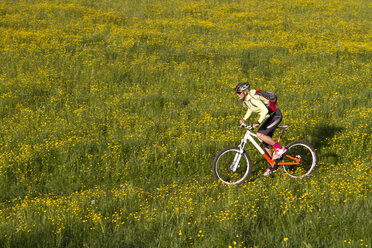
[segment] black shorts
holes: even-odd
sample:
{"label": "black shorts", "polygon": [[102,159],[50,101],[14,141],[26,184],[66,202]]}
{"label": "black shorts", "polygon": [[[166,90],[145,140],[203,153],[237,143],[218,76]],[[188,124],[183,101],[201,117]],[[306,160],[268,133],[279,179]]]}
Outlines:
{"label": "black shorts", "polygon": [[[257,133],[261,133],[271,137],[273,136],[275,130],[278,126],[282,120],[282,114],[279,108],[275,108],[277,109],[272,113],[271,113],[270,117],[265,120],[264,122],[259,128],[257,132]],[[268,144],[263,143],[266,145]]]}

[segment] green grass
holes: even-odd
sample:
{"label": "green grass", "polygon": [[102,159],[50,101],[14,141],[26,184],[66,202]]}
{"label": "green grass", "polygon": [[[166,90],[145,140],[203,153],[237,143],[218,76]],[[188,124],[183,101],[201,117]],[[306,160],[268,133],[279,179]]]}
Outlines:
{"label": "green grass", "polygon": [[[0,224],[0,247],[328,247],[371,247],[371,116],[371,3],[367,1],[242,1],[199,1],[159,0],[153,1],[67,0],[33,1],[20,0],[0,2]],[[211,169],[214,156],[224,147],[238,144],[244,132],[237,127],[238,120],[244,116],[244,109],[232,90],[236,83],[249,80],[255,89],[271,90],[279,96],[279,106],[284,114],[283,124],[291,127],[284,137],[283,143],[301,139],[308,141],[316,148],[319,159],[318,167],[312,176],[297,181],[279,172],[272,178],[264,178],[265,161],[250,147],[246,148],[254,164],[250,180],[236,187],[219,186],[214,180]]]}

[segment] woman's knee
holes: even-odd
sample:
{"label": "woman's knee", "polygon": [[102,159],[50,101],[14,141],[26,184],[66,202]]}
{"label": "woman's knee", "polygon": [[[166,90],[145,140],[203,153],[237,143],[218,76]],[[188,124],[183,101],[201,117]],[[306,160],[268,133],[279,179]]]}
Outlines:
{"label": "woman's knee", "polygon": [[261,139],[261,138],[265,136],[264,134],[260,133],[256,133],[257,137]]}

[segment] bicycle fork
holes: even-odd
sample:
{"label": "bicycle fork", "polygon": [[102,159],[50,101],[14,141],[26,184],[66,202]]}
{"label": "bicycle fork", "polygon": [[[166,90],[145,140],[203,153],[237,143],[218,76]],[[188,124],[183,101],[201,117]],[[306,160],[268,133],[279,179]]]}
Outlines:
{"label": "bicycle fork", "polygon": [[240,166],[240,160],[244,152],[244,148],[247,142],[246,139],[242,139],[240,145],[238,146],[239,148],[239,150],[235,155],[233,162],[230,166],[232,172],[236,172],[236,171]]}

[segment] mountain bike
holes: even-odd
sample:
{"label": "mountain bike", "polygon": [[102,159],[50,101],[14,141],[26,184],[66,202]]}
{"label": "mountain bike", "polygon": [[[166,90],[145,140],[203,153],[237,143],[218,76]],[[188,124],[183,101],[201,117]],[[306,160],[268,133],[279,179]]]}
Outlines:
{"label": "mountain bike", "polygon": [[[270,166],[271,175],[280,167],[282,167],[285,173],[294,178],[302,178],[309,175],[315,169],[317,161],[317,155],[315,149],[308,142],[300,140],[291,142],[285,146],[287,151],[282,157],[276,160],[272,159],[257,142],[256,139],[262,144],[262,142],[255,134],[251,132],[252,127],[243,123],[239,126],[247,129],[247,130],[239,146],[232,146],[222,149],[216,156],[213,162],[213,174],[217,181],[225,184],[232,185],[243,183],[250,175],[252,164],[249,154],[244,149],[249,140],[258,151],[266,160]],[[289,126],[279,126],[280,133],[276,141],[279,143],[284,132],[289,129]]]}

